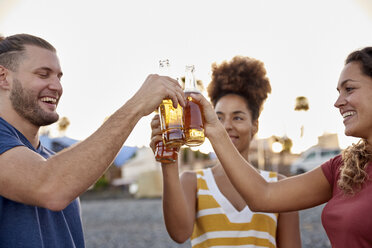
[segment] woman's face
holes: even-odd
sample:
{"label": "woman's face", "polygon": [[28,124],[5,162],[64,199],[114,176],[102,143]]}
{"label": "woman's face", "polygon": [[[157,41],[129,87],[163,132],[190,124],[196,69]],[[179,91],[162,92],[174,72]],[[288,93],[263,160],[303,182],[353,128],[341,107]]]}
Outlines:
{"label": "woman's face", "polygon": [[215,107],[215,110],[217,114],[219,119],[224,126],[230,138],[237,149],[246,159],[248,155],[249,147],[250,143],[253,137],[256,133],[258,129],[258,121],[252,121],[251,111],[248,109],[247,104],[243,97],[233,94],[229,94],[219,99]]}
{"label": "woman's face", "polygon": [[372,142],[372,78],[362,73],[360,65],[358,62],[351,62],[346,65],[341,73],[337,88],[339,92],[339,96],[334,105],[338,108],[343,118],[343,122],[345,126],[345,135],[357,137],[366,139],[370,142]]}

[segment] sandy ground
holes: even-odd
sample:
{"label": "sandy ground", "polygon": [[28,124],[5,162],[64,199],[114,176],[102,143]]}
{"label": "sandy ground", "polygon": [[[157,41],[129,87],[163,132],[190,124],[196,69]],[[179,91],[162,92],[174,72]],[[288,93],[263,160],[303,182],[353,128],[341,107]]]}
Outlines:
{"label": "sandy ground", "polygon": [[[161,198],[149,199],[118,198],[108,197],[97,200],[91,197],[82,197],[81,203],[84,228],[86,243],[87,248],[151,248],[191,247],[189,242],[182,244],[177,244],[170,239],[165,229],[161,208]],[[320,221],[320,216],[323,206],[319,206],[311,209],[305,210],[300,212],[301,235],[303,248],[326,248],[331,246]]]}

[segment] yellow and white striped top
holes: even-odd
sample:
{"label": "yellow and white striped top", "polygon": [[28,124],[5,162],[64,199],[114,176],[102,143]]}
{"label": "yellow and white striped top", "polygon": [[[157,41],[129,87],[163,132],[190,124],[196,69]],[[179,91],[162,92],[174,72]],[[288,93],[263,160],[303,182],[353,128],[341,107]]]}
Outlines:
{"label": "yellow and white striped top", "polygon": [[[276,234],[278,214],[269,213],[253,212],[247,206],[239,212],[220,191],[215,181],[212,171],[210,168],[197,171],[197,202],[196,219],[191,239],[192,248],[211,247],[226,248],[228,247],[251,248],[276,247]],[[277,181],[277,173],[273,172],[261,171],[261,175],[268,181]]]}

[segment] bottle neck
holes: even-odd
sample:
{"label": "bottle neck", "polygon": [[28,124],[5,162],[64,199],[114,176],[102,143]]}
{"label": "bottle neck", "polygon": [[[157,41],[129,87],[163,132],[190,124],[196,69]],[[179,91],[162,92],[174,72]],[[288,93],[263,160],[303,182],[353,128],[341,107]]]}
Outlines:
{"label": "bottle neck", "polygon": [[185,83],[185,92],[195,92],[200,93],[198,89],[197,88],[197,84],[194,73],[194,66],[186,66]]}

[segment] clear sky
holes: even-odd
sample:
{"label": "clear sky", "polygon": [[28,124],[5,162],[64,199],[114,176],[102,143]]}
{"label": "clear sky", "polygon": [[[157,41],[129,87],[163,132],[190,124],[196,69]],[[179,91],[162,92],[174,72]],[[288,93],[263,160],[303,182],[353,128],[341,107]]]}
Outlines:
{"label": "clear sky", "polygon": [[[256,58],[264,62],[272,85],[272,92],[265,104],[260,120],[259,138],[287,135],[294,141],[293,151],[297,152],[316,144],[318,136],[326,132],[339,134],[340,144],[343,148],[357,139],[344,137],[342,118],[333,104],[337,97],[336,85],[346,57],[351,51],[372,44],[372,5],[369,0],[317,0],[307,1],[285,0],[232,0],[228,1],[210,0],[190,0],[186,1],[170,0],[149,1],[139,0],[133,1],[57,0],[0,0],[0,33],[6,36],[18,33],[28,33],[40,36],[51,42],[57,49],[64,75],[63,79],[64,93],[58,108],[60,116],[67,116],[71,123],[66,135],[76,139],[84,139],[98,128],[106,118],[129,99],[138,89],[148,74],[157,72],[158,59],[169,58],[176,74],[182,75],[184,66],[191,63],[196,66],[196,76],[207,86],[210,80],[210,69],[213,62],[219,63],[236,55],[242,55]],[[125,144],[133,146],[149,145],[151,115],[140,121]],[[311,106],[309,112],[294,112],[296,96],[306,96]],[[300,125],[304,125],[304,139],[299,140]]]}

